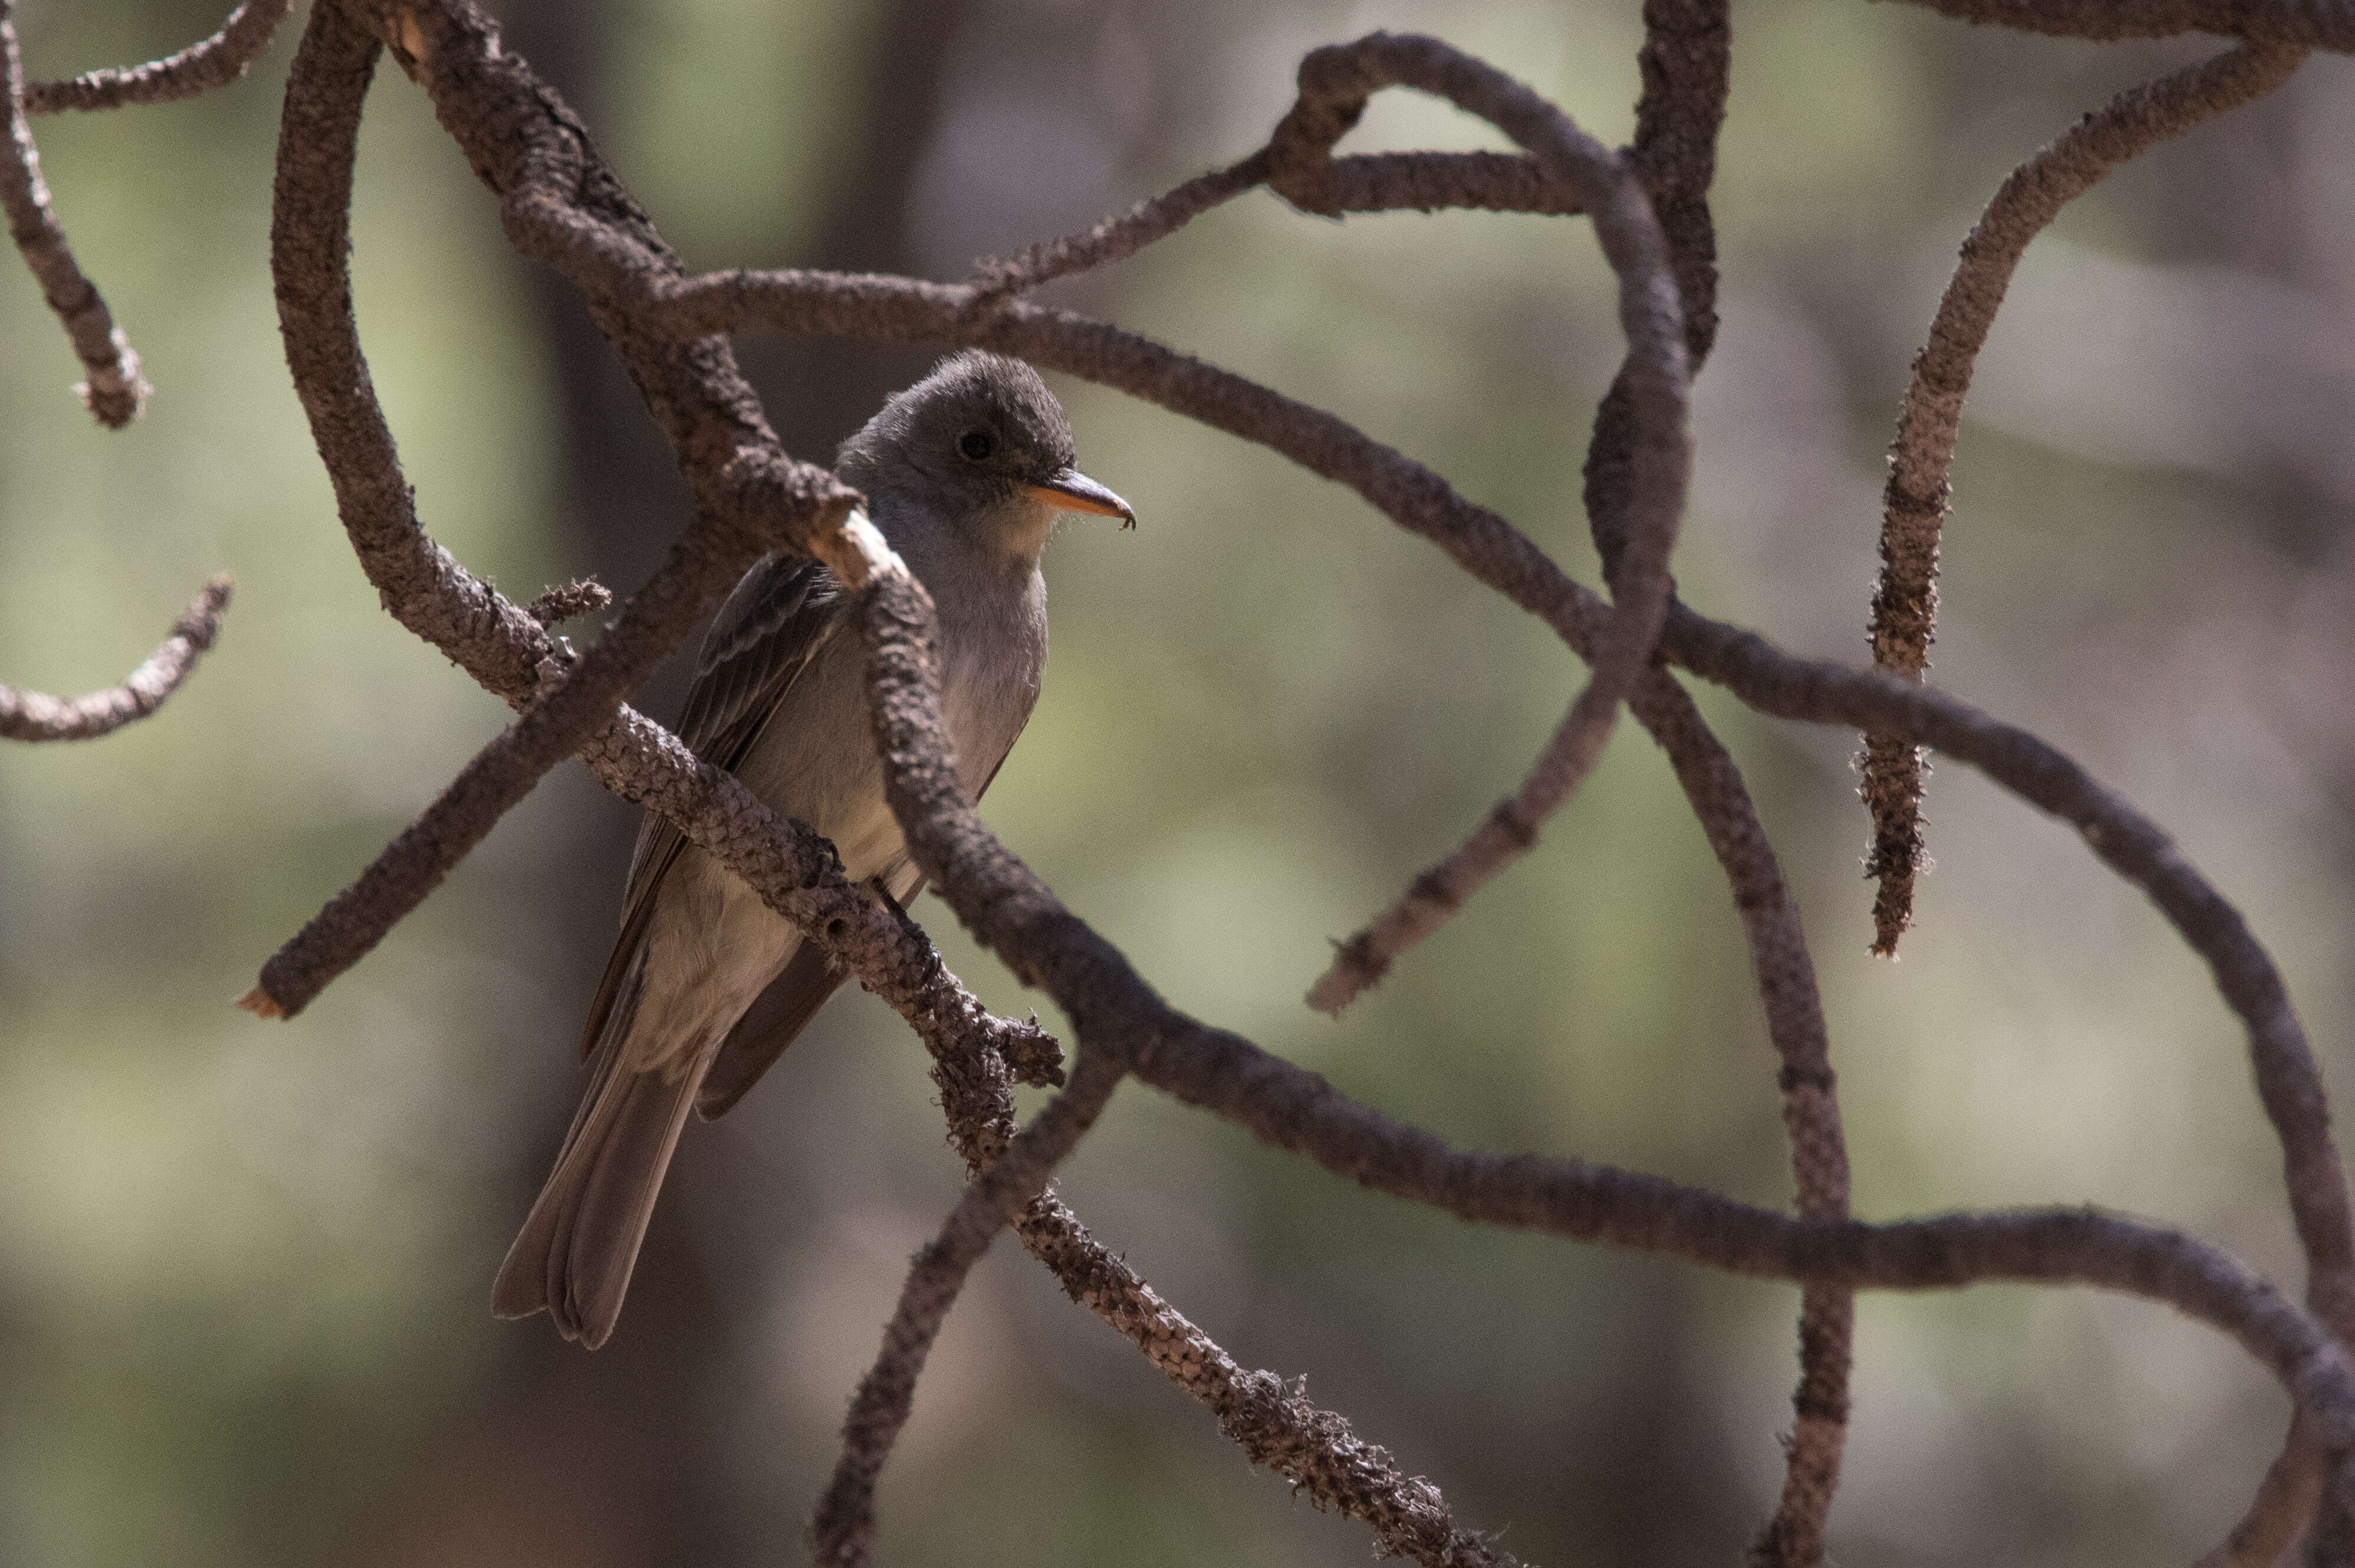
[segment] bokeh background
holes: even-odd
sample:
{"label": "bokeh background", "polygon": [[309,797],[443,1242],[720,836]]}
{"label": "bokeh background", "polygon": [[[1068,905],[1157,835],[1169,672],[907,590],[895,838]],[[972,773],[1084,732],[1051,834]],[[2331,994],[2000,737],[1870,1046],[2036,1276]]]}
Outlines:
{"label": "bokeh background", "polygon": [[[915,1041],[872,997],[843,995],[742,1109],[686,1139],[615,1339],[596,1356],[487,1313],[488,1285],[574,1104],[576,1029],[612,933],[634,816],[570,768],[551,778],[413,919],[290,1027],[232,1010],[261,959],[424,804],[506,713],[379,612],[344,541],[281,360],[265,261],[272,150],[291,27],[242,87],[188,103],[37,124],[60,215],[159,389],[134,431],[99,432],[66,389],[78,369],[25,274],[0,264],[0,677],[61,692],[119,679],[211,571],[239,578],[223,642],[159,718],[97,744],[0,750],[0,1558],[25,1564],[730,1564],[791,1561],[902,1267],[959,1188]],[[1583,675],[1549,635],[1352,498],[1262,452],[1087,386],[1062,383],[1088,469],[1137,504],[1139,532],[1074,527],[1050,552],[1056,642],[1043,704],[987,803],[996,827],[1176,1001],[1465,1145],[1580,1155],[1786,1203],[1773,1064],[1724,886],[1658,755],[1631,725],[1538,848],[1337,1026],[1299,1002],[1327,951],[1515,783]],[[1980,367],[1958,457],[1934,678],[2069,748],[2173,830],[2275,952],[2343,1104],[2355,1091],[2355,70],[2318,57],[2283,91],[2126,169],[2034,244]],[[690,262],[880,267],[946,278],[1251,149],[1281,114],[1298,53],[1382,24],[1430,29],[1517,72],[1614,143],[1632,131],[1635,0],[1338,5],[1321,0],[508,0],[509,41],[559,83]],[[1247,1363],[1295,1376],[1526,1560],[1730,1563],[1772,1504],[1794,1375],[1794,1290],[1456,1222],[1360,1191],[1133,1086],[1067,1169],[1064,1190],[1102,1235]],[[2295,1285],[2299,1272],[2240,1038],[2196,959],[2067,833],[1954,765],[1935,772],[1921,920],[1898,964],[1872,960],[1849,735],[1757,720],[1703,691],[1757,792],[1815,937],[1864,1216],[2092,1200],[2178,1222]],[[1862,660],[1882,457],[1906,369],[1962,234],[2009,165],[2123,86],[2218,47],[2032,39],[1856,0],[1742,0],[1718,192],[1725,328],[1698,390],[1699,474],[1678,568],[1689,598],[1809,654]],[[1992,1287],[1864,1303],[1835,1558],[1845,1564],[2189,1561],[2236,1517],[2284,1430],[2286,1402],[2220,1338],[2138,1302]],[[1594,580],[1577,491],[1587,422],[1618,355],[1607,279],[1583,223],[1463,215],[1304,219],[1260,192],[1062,296],[1339,411],[1444,472]],[[634,587],[680,522],[681,493],[629,389],[566,292],[506,251],[492,206],[408,83],[387,72],[364,129],[354,261],[365,341],[429,526],[513,594],[583,572]],[[1347,1564],[1367,1556],[1364,1528],[1310,1509],[1004,1242],[960,1302],[881,1489],[884,1563]],[[757,337],[741,348],[791,448],[826,453],[927,355]],[[155,56],[213,28],[220,0],[99,6],[27,0],[18,16],[36,78]],[[1496,145],[1453,111],[1391,94],[1350,146]],[[926,901],[917,910],[986,999],[1051,1014]],[[677,667],[644,700],[675,710]]]}

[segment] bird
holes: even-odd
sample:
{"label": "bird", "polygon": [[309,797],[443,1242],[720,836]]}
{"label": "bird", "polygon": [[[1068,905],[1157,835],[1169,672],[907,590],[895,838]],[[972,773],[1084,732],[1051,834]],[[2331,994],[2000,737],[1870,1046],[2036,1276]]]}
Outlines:
{"label": "bird", "polygon": [[[561,1334],[594,1350],[612,1334],[661,1184],[691,1107],[707,1120],[727,1112],[755,1084],[847,976],[740,880],[651,812],[640,830],[626,887],[620,933],[590,1008],[581,1044],[591,1079],[550,1175],[506,1257],[493,1291],[494,1312],[507,1318],[549,1311]],[[1035,369],[1015,358],[972,349],[947,357],[841,445],[836,473],[864,495],[871,520],[934,600],[942,710],[968,800],[978,801],[1026,724],[1039,697],[1049,637],[1040,552],[1067,513],[1136,518],[1121,496],[1077,470],[1070,420]],[[702,645],[678,731],[698,758],[733,773],[771,807],[831,839],[847,876],[904,907],[923,884],[889,804],[868,713],[862,642],[840,584],[815,560],[779,553],[754,564],[721,605]]]}

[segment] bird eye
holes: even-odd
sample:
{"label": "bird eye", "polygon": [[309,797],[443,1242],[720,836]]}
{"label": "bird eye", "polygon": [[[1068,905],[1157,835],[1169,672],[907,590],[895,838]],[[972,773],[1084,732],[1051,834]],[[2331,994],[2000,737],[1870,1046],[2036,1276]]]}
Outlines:
{"label": "bird eye", "polygon": [[986,431],[975,430],[967,432],[959,439],[958,447],[964,457],[975,462],[983,461],[991,454],[994,445],[991,436]]}

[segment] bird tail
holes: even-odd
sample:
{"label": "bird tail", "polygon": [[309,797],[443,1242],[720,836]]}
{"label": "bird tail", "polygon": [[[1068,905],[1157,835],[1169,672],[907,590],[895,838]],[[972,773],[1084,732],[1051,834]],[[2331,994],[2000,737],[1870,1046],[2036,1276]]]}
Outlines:
{"label": "bird tail", "polygon": [[663,1179],[710,1057],[700,1055],[691,1070],[669,1080],[661,1072],[633,1072],[620,1065],[638,1000],[634,984],[610,1017],[594,1056],[591,1082],[548,1179],[505,1261],[494,1288],[493,1310],[503,1317],[523,1317],[547,1308],[562,1334],[593,1350],[604,1342],[615,1323]]}

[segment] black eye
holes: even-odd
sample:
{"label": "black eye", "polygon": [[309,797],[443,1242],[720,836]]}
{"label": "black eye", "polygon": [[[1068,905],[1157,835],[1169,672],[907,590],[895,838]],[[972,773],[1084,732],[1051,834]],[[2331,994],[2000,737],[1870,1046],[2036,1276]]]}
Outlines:
{"label": "black eye", "polygon": [[977,462],[986,459],[994,450],[994,442],[986,431],[975,430],[964,433],[959,440],[958,449],[966,459]]}

